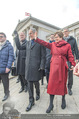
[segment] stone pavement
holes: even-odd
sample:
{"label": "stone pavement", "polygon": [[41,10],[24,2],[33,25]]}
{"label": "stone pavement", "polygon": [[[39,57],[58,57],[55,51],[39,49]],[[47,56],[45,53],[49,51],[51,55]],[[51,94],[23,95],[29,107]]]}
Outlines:
{"label": "stone pavement", "polygon": [[[20,112],[22,113],[20,114],[47,114],[45,113],[47,108],[49,104],[49,95],[45,92],[47,92],[46,85],[46,80],[44,77],[44,86],[43,84],[42,86],[40,81],[40,86],[41,92],[40,90],[41,95],[40,96],[40,100],[36,101],[35,99],[35,104],[29,112],[26,112],[25,110],[29,103],[28,97],[29,99],[28,92],[27,93],[23,92],[19,94],[18,92],[19,92],[20,87],[20,83],[16,83],[16,81],[17,77],[10,79],[10,97],[7,101],[3,102],[2,103],[2,99],[4,95],[3,86],[1,82],[0,87],[0,114],[2,111],[2,106],[5,102],[10,101],[10,100],[15,102],[15,109],[16,109]],[[62,97],[57,95],[55,96],[54,101],[54,108],[52,112],[50,113],[53,114],[79,114],[79,78],[75,76],[74,77],[74,83],[72,91],[73,91],[73,95],[71,96],[67,94],[66,97],[66,103],[67,105],[66,109],[62,110],[61,107],[61,101]],[[36,97],[35,94],[34,92],[34,97]]]}

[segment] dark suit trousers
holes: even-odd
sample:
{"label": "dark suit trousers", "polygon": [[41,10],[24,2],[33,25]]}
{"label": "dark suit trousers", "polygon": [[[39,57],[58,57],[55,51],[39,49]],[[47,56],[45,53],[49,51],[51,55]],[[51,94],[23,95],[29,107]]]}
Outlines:
{"label": "dark suit trousers", "polygon": [[27,87],[27,80],[25,80],[25,75],[19,75],[20,80],[21,84],[21,88],[22,86],[23,90],[26,85]]}
{"label": "dark suit trousers", "polygon": [[39,81],[28,81],[28,85],[29,93],[29,102],[33,102],[34,100],[34,88],[33,83],[35,86],[36,90],[36,94],[39,95],[40,95],[40,94]]}
{"label": "dark suit trousers", "polygon": [[71,89],[73,84],[73,69],[71,72],[69,69],[68,74],[68,89]]}
{"label": "dark suit trousers", "polygon": [[9,93],[9,74],[7,73],[3,73],[5,74],[0,74],[1,79],[3,84],[5,96],[6,95],[10,94]]}
{"label": "dark suit trousers", "polygon": [[48,83],[49,78],[50,68],[46,68],[45,71],[47,83]]}

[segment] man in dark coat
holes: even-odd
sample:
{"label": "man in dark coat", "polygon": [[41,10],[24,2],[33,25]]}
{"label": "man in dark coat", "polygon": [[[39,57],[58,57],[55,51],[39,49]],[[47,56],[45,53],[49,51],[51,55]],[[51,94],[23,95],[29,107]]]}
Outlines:
{"label": "man in dark coat", "polygon": [[29,104],[27,108],[26,107],[26,111],[32,110],[31,109],[34,104],[34,93],[33,84],[35,84],[36,92],[36,99],[37,101],[40,97],[40,92],[39,81],[41,78],[41,70],[44,70],[45,66],[45,47],[44,47],[39,44],[35,42],[34,41],[34,35],[36,31],[36,30],[35,28],[31,28],[29,31],[29,35],[31,40],[27,42],[26,59],[26,69],[25,73],[26,77],[26,80],[28,80],[29,94]]}
{"label": "man in dark coat", "polygon": [[[76,40],[73,36],[69,36],[69,31],[66,27],[63,31],[64,35],[64,40],[68,42],[71,46],[72,54],[74,55],[75,53],[76,59],[76,64],[78,61],[78,49],[77,45]],[[71,64],[72,63],[68,62],[68,68],[69,66],[68,75],[68,91],[69,95],[72,95],[72,91],[71,88],[72,90],[73,80],[73,70],[70,70],[71,66]]]}
{"label": "man in dark coat", "polygon": [[[45,71],[47,83],[48,84],[49,75],[50,71],[50,62],[51,58],[50,49],[46,48],[46,58]],[[54,34],[51,34],[49,41],[49,43],[55,42],[54,38]]]}
{"label": "man in dark coat", "polygon": [[11,44],[7,39],[6,41],[6,35],[2,32],[0,32],[0,77],[2,81],[4,87],[4,91],[5,95],[2,101],[5,101],[9,96],[9,92],[10,94],[9,89],[9,74],[12,64],[14,60],[14,53],[13,48]]}
{"label": "man in dark coat", "polygon": [[[21,88],[19,92],[19,93],[23,92],[24,88],[26,93],[27,91],[27,86],[28,88],[27,83],[27,81],[25,79],[25,65],[26,53],[26,49],[23,48],[26,47],[26,42],[27,42],[25,38],[25,35],[22,31],[19,36],[15,34],[17,34],[18,33],[14,32],[15,36],[14,40],[16,44],[17,50],[17,57],[16,58],[17,62],[16,65],[17,63],[16,70],[17,68],[17,73],[19,76],[21,84]],[[20,41],[18,44],[17,40],[18,42],[20,37]]]}

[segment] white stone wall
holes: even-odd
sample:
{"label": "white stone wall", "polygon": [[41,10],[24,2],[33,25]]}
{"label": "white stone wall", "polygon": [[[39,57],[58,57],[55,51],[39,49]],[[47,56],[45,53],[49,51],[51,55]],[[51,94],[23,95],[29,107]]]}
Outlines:
{"label": "white stone wall", "polygon": [[[39,38],[44,40],[48,40],[50,35],[48,34],[54,33],[58,30],[54,27],[52,26],[54,25],[50,25],[49,23],[49,25],[44,23],[43,21],[43,23],[39,21],[33,20],[35,19],[31,19],[27,22],[26,20],[26,23],[22,26],[21,27],[18,32],[18,33],[23,32],[25,32],[26,38],[28,40],[30,40],[29,35],[29,29],[32,27],[36,28],[38,32],[38,36]],[[76,38],[76,39],[79,47],[79,22],[77,22],[73,24],[68,26],[68,27],[70,31],[70,35]],[[14,46],[15,48],[15,43]]]}
{"label": "white stone wall", "polygon": [[46,40],[46,36],[51,32],[49,31],[48,31],[42,28],[38,28],[38,37],[43,40]]}

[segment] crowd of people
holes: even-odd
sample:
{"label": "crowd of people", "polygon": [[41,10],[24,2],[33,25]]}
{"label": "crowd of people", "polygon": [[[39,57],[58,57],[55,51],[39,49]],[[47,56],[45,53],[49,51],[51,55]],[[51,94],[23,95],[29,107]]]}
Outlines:
{"label": "crowd of people", "polygon": [[[79,76],[79,65],[78,60],[79,58],[78,53],[78,49],[77,45],[76,40],[74,37],[69,35],[69,31],[66,27],[63,31],[59,31],[54,34],[51,34],[50,37],[49,42],[43,41],[45,40],[40,40],[37,35],[38,34],[35,28],[31,28],[29,31],[29,34],[30,40],[26,39],[25,35],[22,31],[19,35],[17,31],[14,31],[14,41],[16,45],[16,49],[17,47],[15,54],[11,44],[6,38],[6,37],[5,33],[1,32],[0,33],[0,81],[2,80],[3,85],[4,89],[4,98],[1,100],[3,101],[7,100],[10,94],[9,87],[9,75],[10,71],[12,68],[12,63],[15,62],[16,71],[16,75],[18,75],[18,79],[17,82],[21,81],[20,82],[21,84],[21,88],[19,92],[20,93],[24,92],[23,91],[27,92],[28,90],[29,94],[29,103],[27,107],[26,106],[26,111],[30,111],[32,107],[35,103],[34,91],[34,87],[35,85],[36,93],[36,100],[37,102],[40,98],[40,85],[39,81],[41,80],[42,86],[43,84],[43,79],[44,75],[46,76],[47,84],[46,89],[47,87],[47,92],[50,96],[50,101],[47,111],[46,109],[46,113],[50,113],[54,106],[53,102],[55,95],[61,95],[62,97],[62,101],[61,108],[64,109],[66,108],[66,101],[65,96],[67,93],[67,86],[66,88],[67,80],[67,76],[68,78],[68,94],[71,95],[73,94],[72,90],[73,82],[73,74],[76,74],[74,75]],[[75,59],[74,61],[74,57],[75,55]]]}

